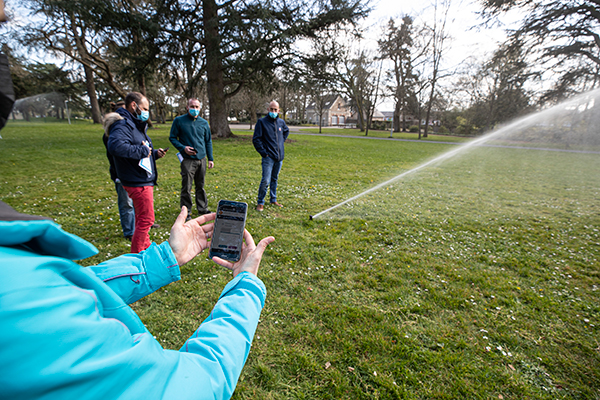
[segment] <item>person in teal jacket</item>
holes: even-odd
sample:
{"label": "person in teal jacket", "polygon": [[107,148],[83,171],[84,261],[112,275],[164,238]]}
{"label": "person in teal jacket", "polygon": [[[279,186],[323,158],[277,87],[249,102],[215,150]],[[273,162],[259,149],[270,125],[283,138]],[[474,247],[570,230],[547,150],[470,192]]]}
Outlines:
{"label": "person in teal jacket", "polygon": [[[199,215],[209,213],[207,193],[204,189],[206,170],[214,167],[211,132],[208,122],[200,116],[200,103],[198,99],[192,98],[188,100],[187,113],[174,119],[171,127],[169,140],[179,151],[182,182],[180,197],[180,207],[184,206],[191,211],[192,207],[192,200],[191,193],[193,183],[195,186],[195,203]],[[187,217],[191,219],[191,215]]]}
{"label": "person in teal jacket", "polygon": [[266,290],[261,280],[256,276],[263,252],[274,237],[265,238],[256,245],[246,230],[242,259],[234,264],[213,257],[216,263],[233,270],[233,280],[226,285],[209,317],[190,336],[179,351],[164,349],[128,305],[180,278],[180,267],[207,248],[213,229],[214,212],[186,222],[187,212],[184,206],[172,229],[169,241],[158,245],[154,243],[140,254],[127,254],[91,267],[82,267],[72,261],[92,256],[98,252],[92,244],[61,229],[59,225],[48,219],[19,213],[5,203],[0,204],[0,397],[10,399],[230,399],[249,352],[260,314],[265,302]]}

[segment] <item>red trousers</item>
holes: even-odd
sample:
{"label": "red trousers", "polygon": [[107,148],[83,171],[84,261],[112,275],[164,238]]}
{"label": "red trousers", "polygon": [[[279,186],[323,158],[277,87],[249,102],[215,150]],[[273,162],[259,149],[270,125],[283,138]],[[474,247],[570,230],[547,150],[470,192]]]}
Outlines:
{"label": "red trousers", "polygon": [[138,253],[148,248],[151,244],[149,237],[149,232],[155,220],[155,217],[153,203],[153,186],[131,187],[123,186],[132,200],[135,212],[135,230],[132,238],[131,251],[133,253]]}

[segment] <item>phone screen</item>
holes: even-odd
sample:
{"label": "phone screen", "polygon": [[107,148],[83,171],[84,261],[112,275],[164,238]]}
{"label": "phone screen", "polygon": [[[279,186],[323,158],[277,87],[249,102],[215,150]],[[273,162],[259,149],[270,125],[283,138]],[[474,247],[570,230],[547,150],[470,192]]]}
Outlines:
{"label": "phone screen", "polygon": [[220,200],[218,205],[212,239],[209,254],[209,258],[216,256],[229,261],[236,262],[240,260],[247,212],[247,204],[243,202],[238,202],[227,200]]}

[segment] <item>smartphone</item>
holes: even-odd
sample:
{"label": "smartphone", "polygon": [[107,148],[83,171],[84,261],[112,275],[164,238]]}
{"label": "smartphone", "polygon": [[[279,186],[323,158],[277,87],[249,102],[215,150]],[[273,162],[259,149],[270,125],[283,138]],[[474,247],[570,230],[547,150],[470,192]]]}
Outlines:
{"label": "smartphone", "polygon": [[243,237],[247,215],[247,209],[248,207],[246,203],[227,200],[220,200],[218,204],[209,254],[209,258],[216,256],[228,261],[235,262],[239,261],[241,256]]}

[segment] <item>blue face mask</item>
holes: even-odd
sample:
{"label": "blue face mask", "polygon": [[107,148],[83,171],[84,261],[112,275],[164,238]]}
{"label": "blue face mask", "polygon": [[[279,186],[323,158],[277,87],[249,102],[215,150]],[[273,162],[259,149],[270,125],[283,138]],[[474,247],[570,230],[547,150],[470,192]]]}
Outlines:
{"label": "blue face mask", "polygon": [[189,109],[189,113],[192,117],[196,118],[199,114],[200,110],[199,109],[195,109],[191,108]]}
{"label": "blue face mask", "polygon": [[137,107],[137,108],[140,113],[140,114],[137,115],[138,119],[143,122],[147,121],[149,118],[149,111],[144,111]]}
{"label": "blue face mask", "polygon": [[274,119],[276,119],[278,117],[278,113],[274,112],[269,112],[269,116]]}

